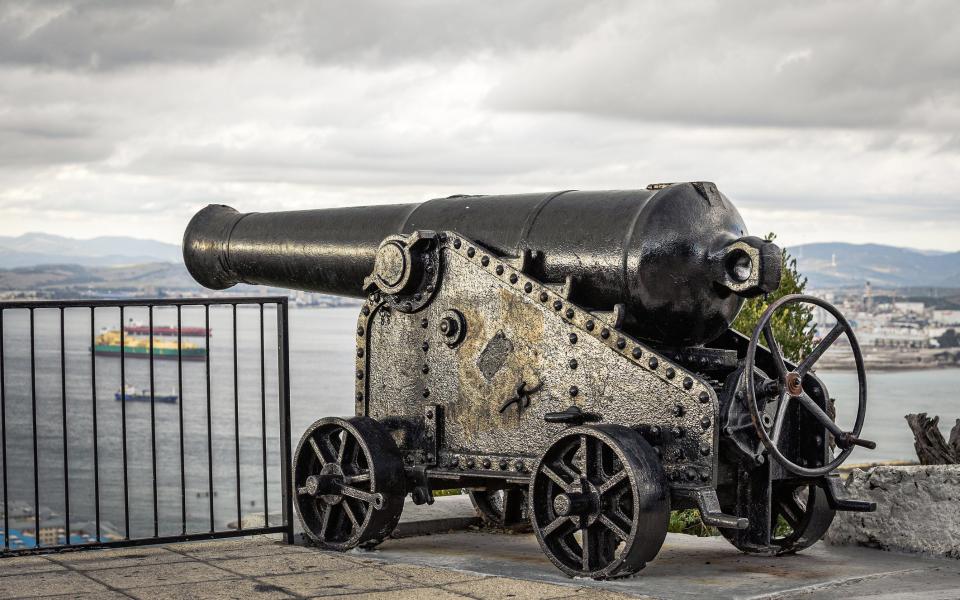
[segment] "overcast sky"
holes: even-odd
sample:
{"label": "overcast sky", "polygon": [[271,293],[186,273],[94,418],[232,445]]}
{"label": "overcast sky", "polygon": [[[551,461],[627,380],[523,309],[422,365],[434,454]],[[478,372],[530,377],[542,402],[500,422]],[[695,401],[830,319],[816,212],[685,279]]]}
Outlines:
{"label": "overcast sky", "polygon": [[0,236],[39,230],[77,237],[120,234],[178,242],[190,215],[207,203],[226,203],[246,212],[424,200],[441,195],[582,189],[640,188],[656,181],[714,180],[739,208],[753,233],[777,232],[785,245],[822,241],[870,242],[960,251],[960,3],[953,0],[914,2],[721,2],[425,1],[245,2],[27,2],[0,0]]}

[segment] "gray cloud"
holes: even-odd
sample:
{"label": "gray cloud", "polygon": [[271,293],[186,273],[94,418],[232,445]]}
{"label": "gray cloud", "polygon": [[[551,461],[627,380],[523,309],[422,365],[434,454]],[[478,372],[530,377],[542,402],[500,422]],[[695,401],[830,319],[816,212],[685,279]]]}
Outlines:
{"label": "gray cloud", "polygon": [[297,55],[320,64],[381,65],[414,60],[456,60],[475,53],[506,52],[561,44],[609,17],[609,7],[623,3],[619,0],[586,4],[572,0],[539,0],[515,2],[474,2],[470,0],[422,0],[407,2],[379,0],[269,1],[150,2],[143,0],[48,2],[15,1],[0,9],[0,61],[51,68],[104,70],[159,63],[204,63],[265,53]]}
{"label": "gray cloud", "polygon": [[0,234],[39,229],[76,236],[130,230],[176,242],[192,212],[207,202],[224,202],[248,211],[420,200],[453,193],[497,193],[572,188],[634,188],[658,181],[713,180],[735,201],[754,232],[779,231],[784,244],[841,239],[960,249],[960,208],[955,192],[960,167],[958,73],[960,10],[950,3],[687,3],[534,1],[494,2],[236,2],[6,2],[0,6]]}

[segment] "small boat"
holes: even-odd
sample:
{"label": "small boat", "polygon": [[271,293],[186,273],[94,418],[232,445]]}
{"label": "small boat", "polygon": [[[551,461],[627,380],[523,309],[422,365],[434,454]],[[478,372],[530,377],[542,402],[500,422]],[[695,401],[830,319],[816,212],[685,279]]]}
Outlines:
{"label": "small boat", "polygon": [[[153,336],[162,336],[175,337],[179,334],[183,337],[204,337],[208,335],[212,335],[212,329],[208,329],[203,327],[180,327],[179,329],[175,326],[167,326],[153,325]],[[150,328],[149,324],[140,323],[130,319],[124,329],[125,333],[135,335],[150,335]]]}
{"label": "small boat", "polygon": [[[203,360],[206,356],[206,348],[190,342],[183,342],[180,347],[179,354],[176,340],[159,339],[154,335],[153,342],[153,357],[157,359],[167,359],[176,360],[179,356],[183,361],[196,360]],[[119,330],[105,330],[95,340],[93,350],[95,354],[121,356],[121,347],[120,343],[121,335]],[[150,338],[128,336],[123,339],[123,356],[130,358],[150,358]]]}
{"label": "small boat", "polygon": [[[115,400],[120,401],[144,401],[148,402],[151,400],[150,389],[138,389],[132,386],[128,385],[115,393]],[[162,394],[154,392],[153,400],[156,402],[169,403],[176,403],[179,397],[174,389],[168,394]]]}

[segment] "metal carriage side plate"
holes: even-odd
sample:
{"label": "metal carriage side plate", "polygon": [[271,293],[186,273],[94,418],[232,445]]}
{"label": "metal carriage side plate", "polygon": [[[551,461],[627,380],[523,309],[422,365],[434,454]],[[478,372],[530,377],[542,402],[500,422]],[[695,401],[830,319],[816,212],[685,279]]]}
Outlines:
{"label": "metal carriage side plate", "polygon": [[[426,460],[427,449],[440,447],[432,462],[442,468],[512,470],[517,458],[533,459],[564,426],[545,422],[544,415],[574,406],[602,416],[603,421],[637,428],[659,452],[667,474],[675,487],[700,487],[713,484],[717,450],[716,427],[717,399],[709,384],[613,326],[602,317],[568,301],[562,293],[531,278],[469,240],[448,232],[439,248],[444,272],[431,301],[421,310],[410,313],[397,311],[375,298],[365,304],[358,328],[358,412],[385,422],[410,463]],[[437,441],[424,438],[423,410],[426,403],[442,407],[444,425]],[[463,317],[462,341],[451,347],[439,324],[451,310]]]}

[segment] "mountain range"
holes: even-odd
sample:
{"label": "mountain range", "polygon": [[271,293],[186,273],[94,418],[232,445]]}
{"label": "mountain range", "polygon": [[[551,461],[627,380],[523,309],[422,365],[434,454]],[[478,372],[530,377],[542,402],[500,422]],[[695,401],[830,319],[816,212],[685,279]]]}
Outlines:
{"label": "mountain range", "polygon": [[798,271],[807,277],[812,288],[860,287],[868,281],[875,287],[931,287],[960,288],[960,252],[927,251],[876,244],[855,244],[830,242],[800,245],[787,249],[797,260]]}
{"label": "mountain range", "polygon": [[181,262],[180,246],[159,241],[122,236],[97,237],[90,239],[77,239],[43,233],[27,233],[14,237],[0,236],[0,268],[6,269],[47,265],[61,265],[68,264],[95,267],[115,266],[162,262]]}
{"label": "mountain range", "polygon": [[[14,237],[0,237],[0,269],[8,271],[7,276],[19,274],[15,279],[31,280],[40,273],[49,272],[52,280],[83,278],[75,269],[61,267],[68,264],[84,267],[98,275],[94,279],[109,281],[111,272],[121,276],[123,280],[136,279],[132,265],[150,265],[141,268],[155,282],[158,268],[164,272],[163,281],[168,285],[180,282],[183,287],[195,287],[182,265],[180,246],[174,244],[122,236],[100,237],[83,240],[42,233],[28,233]],[[927,251],[876,244],[854,244],[832,242],[807,244],[791,247],[787,250],[797,259],[799,271],[806,276],[812,288],[861,287],[868,281],[876,287],[947,287],[960,288],[960,252]],[[159,267],[157,263],[165,263],[172,268]]]}

